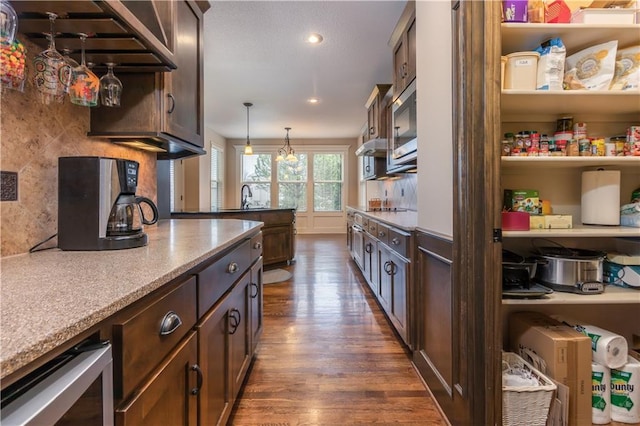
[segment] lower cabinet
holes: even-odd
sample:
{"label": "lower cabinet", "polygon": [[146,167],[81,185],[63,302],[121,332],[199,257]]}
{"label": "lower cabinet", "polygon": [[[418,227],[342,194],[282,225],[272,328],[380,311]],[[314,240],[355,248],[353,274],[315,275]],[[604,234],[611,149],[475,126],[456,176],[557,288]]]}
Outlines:
{"label": "lower cabinet", "polygon": [[251,337],[251,352],[255,353],[261,335],[263,330],[263,260],[259,259],[252,267],[250,272],[251,276],[250,289],[250,303]]}
{"label": "lower cabinet", "polygon": [[292,245],[294,236],[292,234],[291,225],[286,225],[282,226],[273,226],[263,229],[263,249],[264,263],[268,265],[282,263],[289,261],[293,258],[293,245]]}
{"label": "lower cabinet", "polygon": [[251,272],[247,272],[227,295],[207,313],[196,327],[198,331],[199,347],[198,356],[204,377],[204,381],[200,397],[200,424],[205,425],[225,424],[228,418],[249,366],[252,354],[252,350],[251,297]]}
{"label": "lower cabinet", "polygon": [[379,294],[379,273],[378,260],[379,256],[378,251],[378,243],[376,239],[365,233],[364,236],[363,272],[368,283],[374,294]]}
{"label": "lower cabinet", "polygon": [[405,342],[408,343],[407,324],[407,301],[409,268],[410,263],[397,254],[380,243],[379,247],[380,261],[380,289],[379,298],[384,309],[397,331]]}
{"label": "lower cabinet", "polygon": [[199,385],[202,381],[202,373],[197,363],[197,344],[196,333],[192,331],[183,340],[165,359],[149,380],[135,393],[133,398],[115,412],[115,420],[118,425],[193,425],[197,424],[197,400],[200,390]]}

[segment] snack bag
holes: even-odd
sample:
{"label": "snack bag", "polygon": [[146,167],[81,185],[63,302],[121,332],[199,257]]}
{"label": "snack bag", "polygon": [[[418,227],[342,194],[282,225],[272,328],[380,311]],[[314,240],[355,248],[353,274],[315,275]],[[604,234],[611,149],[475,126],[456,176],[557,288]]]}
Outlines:
{"label": "snack bag", "polygon": [[568,57],[567,56],[565,69],[567,70],[564,77],[565,88],[571,90],[583,89],[590,90],[608,90],[614,77],[615,69],[615,61],[617,50],[617,40],[616,40],[590,47]]}

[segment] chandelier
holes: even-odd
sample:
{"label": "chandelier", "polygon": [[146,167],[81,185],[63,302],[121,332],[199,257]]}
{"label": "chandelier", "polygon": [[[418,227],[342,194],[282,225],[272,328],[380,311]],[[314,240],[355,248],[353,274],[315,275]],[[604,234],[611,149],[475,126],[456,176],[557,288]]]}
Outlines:
{"label": "chandelier", "polygon": [[275,161],[281,162],[279,161],[297,162],[298,159],[295,155],[295,150],[291,147],[289,138],[289,134],[290,126],[285,128],[286,132],[285,141],[283,147],[279,148],[277,152],[278,154]]}

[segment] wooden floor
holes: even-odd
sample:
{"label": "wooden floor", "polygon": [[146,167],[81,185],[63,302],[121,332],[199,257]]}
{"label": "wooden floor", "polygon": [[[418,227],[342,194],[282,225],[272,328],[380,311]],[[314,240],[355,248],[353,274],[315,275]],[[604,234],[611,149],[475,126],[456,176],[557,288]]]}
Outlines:
{"label": "wooden floor", "polygon": [[411,365],[409,356],[386,320],[354,263],[348,256],[343,235],[320,236],[297,235],[296,264],[286,268],[294,274],[290,281],[264,285],[264,330],[256,357],[242,393],[229,421],[229,425],[258,425],[267,426],[377,424],[416,425],[446,425],[428,392]]}

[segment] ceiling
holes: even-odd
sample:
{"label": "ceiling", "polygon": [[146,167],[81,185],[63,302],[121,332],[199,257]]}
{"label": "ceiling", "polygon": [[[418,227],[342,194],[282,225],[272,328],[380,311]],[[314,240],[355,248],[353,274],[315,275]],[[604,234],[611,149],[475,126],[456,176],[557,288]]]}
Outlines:
{"label": "ceiling", "polygon": [[[286,127],[291,127],[290,136],[292,140],[306,138],[345,138],[358,136],[367,116],[364,105],[376,83],[392,83],[392,49],[387,43],[404,7],[405,0],[387,1],[214,1],[211,8],[205,15],[204,52],[205,125],[226,138],[247,138],[247,110],[242,103],[251,102],[249,125],[251,139],[284,138]],[[320,33],[325,39],[320,45],[311,45],[303,38],[310,32]],[[321,101],[313,106],[306,101],[314,96]]]}

